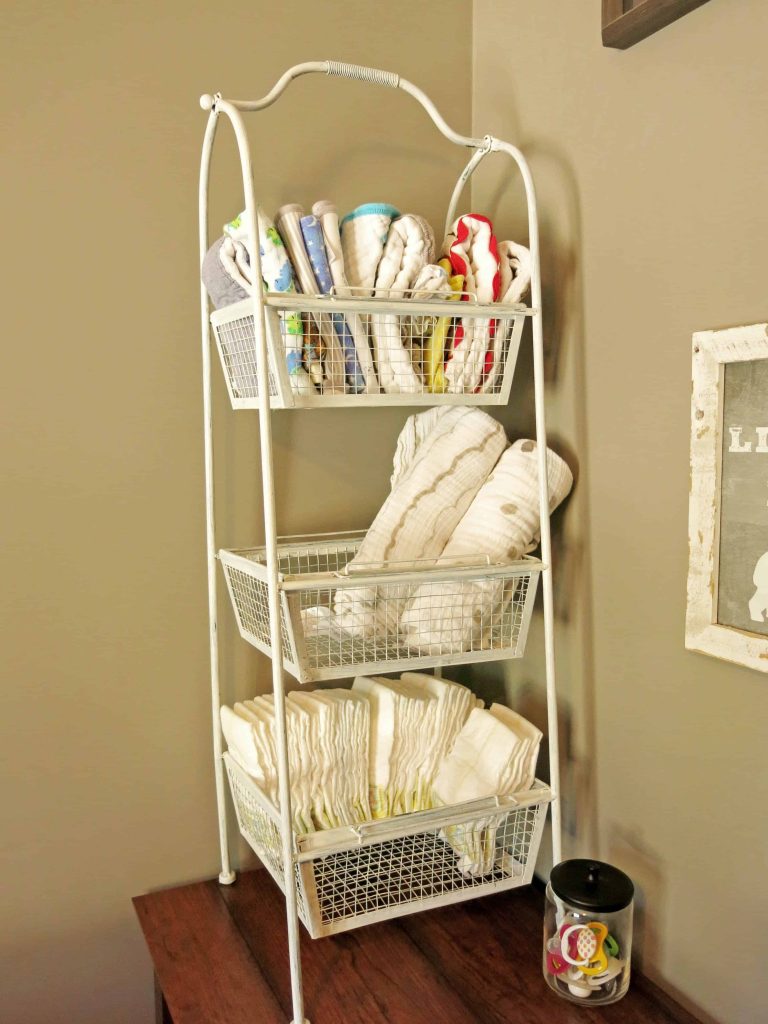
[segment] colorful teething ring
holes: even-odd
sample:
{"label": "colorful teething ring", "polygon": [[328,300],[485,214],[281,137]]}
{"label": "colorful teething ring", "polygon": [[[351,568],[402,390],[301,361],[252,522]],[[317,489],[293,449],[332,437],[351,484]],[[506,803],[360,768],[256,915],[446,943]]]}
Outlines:
{"label": "colorful teething ring", "polygon": [[595,950],[589,954],[589,961],[587,965],[581,967],[582,972],[589,976],[601,974],[607,969],[608,959],[604,946],[608,931],[606,926],[599,922],[589,922],[584,930],[592,933],[592,941],[586,940],[584,936],[580,936],[580,941],[584,939],[581,948]]}

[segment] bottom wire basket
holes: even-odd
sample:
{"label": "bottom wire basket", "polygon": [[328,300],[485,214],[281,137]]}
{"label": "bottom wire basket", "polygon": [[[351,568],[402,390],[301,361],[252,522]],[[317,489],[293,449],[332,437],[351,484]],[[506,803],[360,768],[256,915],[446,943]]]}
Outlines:
{"label": "bottom wire basket", "polygon": [[[512,796],[497,797],[293,837],[299,916],[313,939],[380,921],[529,884],[532,878],[551,793],[548,787],[537,781],[532,789]],[[278,810],[228,753],[224,755],[240,831],[282,889],[286,889]]]}

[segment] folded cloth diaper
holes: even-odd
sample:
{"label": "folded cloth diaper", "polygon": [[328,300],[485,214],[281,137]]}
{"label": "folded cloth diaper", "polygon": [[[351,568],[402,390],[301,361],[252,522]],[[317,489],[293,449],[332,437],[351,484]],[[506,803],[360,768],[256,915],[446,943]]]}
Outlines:
{"label": "folded cloth diaper", "polygon": [[[321,292],[305,247],[300,223],[303,212],[302,207],[297,204],[287,204],[279,209],[275,216],[275,223],[288,251],[300,290],[306,295],[315,296]],[[311,315],[317,327],[325,350],[325,357],[323,361],[323,393],[329,394],[345,393],[345,378],[343,353],[329,316],[321,313]],[[317,365],[312,364],[309,369],[316,383]]]}
{"label": "folded cloth diaper", "polygon": [[[336,207],[330,201],[320,200],[313,205],[312,211],[321,224],[327,259],[336,294],[342,299],[351,296],[346,275]],[[353,340],[358,362],[365,381],[365,392],[369,394],[378,393],[380,390],[376,376],[368,336],[368,331],[365,320],[360,314],[346,313],[345,320]]]}
{"label": "folded cloth diaper", "polygon": [[307,770],[307,783],[316,812],[315,822],[319,828],[360,823],[371,818],[368,791],[368,773],[370,730],[370,705],[361,696],[344,689],[332,689],[289,695],[288,700],[295,706],[301,706],[307,717],[306,752],[310,766]]}
{"label": "folded cloth diaper", "polygon": [[[292,267],[281,239],[273,224],[261,208],[257,206],[257,218],[262,280],[266,291],[291,293],[296,291]],[[225,227],[225,240],[219,252],[226,271],[250,294],[252,287],[252,276],[246,244],[249,235],[247,215],[243,212]],[[302,352],[304,340],[300,314],[292,312],[280,314],[281,331],[292,391],[298,394],[312,394],[315,389],[302,363]]]}
{"label": "folded cloth diaper", "polygon": [[[494,704],[490,712],[477,708],[471,712],[450,753],[440,765],[434,785],[435,803],[454,804],[518,792],[528,778],[532,780],[541,733],[513,712]],[[484,824],[476,819],[466,825],[451,826],[444,830],[445,837],[459,856],[459,871],[472,876],[488,874],[493,868],[497,856],[496,841],[498,819],[489,817]]]}
{"label": "folded cloth diaper", "polygon": [[428,712],[431,717],[428,740],[422,747],[417,768],[419,783],[417,794],[417,809],[427,809],[435,805],[433,791],[434,782],[440,765],[453,746],[472,709],[476,706],[483,707],[483,702],[477,699],[468,688],[451,681],[420,673],[404,673],[400,680],[400,687],[408,687],[411,693],[424,693],[433,699]]}
{"label": "folded cloth diaper", "polygon": [[[521,440],[505,451],[463,515],[442,552],[443,558],[458,559],[488,557],[495,563],[518,560],[535,545],[539,538],[538,471],[537,445],[532,440]],[[482,649],[494,628],[499,625],[504,608],[514,594],[513,581],[489,578],[461,582],[421,584],[412,594],[401,617],[400,631],[408,645],[424,653],[443,654]],[[564,461],[550,449],[547,455],[550,512],[566,497],[572,486],[572,474]]]}
{"label": "folded cloth diaper", "polygon": [[353,288],[356,295],[370,295],[373,289],[378,265],[383,251],[392,220],[399,216],[399,211],[393,206],[383,203],[368,203],[357,207],[343,218],[340,225],[341,241],[346,276],[349,286]]}
{"label": "folded cloth diaper", "polygon": [[220,708],[220,717],[222,730],[229,752],[242,769],[252,776],[266,791],[266,778],[265,769],[255,742],[251,724],[226,705]]}
{"label": "folded cloth diaper", "polygon": [[369,774],[371,811],[374,818],[383,818],[417,809],[418,765],[420,754],[431,743],[429,712],[433,700],[423,689],[416,690],[397,680],[374,677],[359,677],[354,680],[352,692],[364,695],[371,707],[371,730]]}
{"label": "folded cloth diaper", "polygon": [[525,718],[506,706],[494,702],[490,709],[490,713],[518,735],[522,742],[520,746],[521,756],[513,763],[514,774],[508,783],[509,787],[508,793],[531,789],[534,783],[539,750],[542,738],[542,732]]}
{"label": "folded cloth diaper", "polygon": [[[370,730],[370,706],[366,700],[342,688],[309,693],[301,692],[288,694],[285,705],[287,750],[290,772],[291,804],[295,832],[301,833],[363,822],[371,819],[368,792],[368,750]],[[253,778],[270,801],[278,808],[277,739],[274,696],[265,695],[221,709],[222,728],[231,755]]]}
{"label": "folded cloth diaper", "polygon": [[[347,568],[362,571],[362,566],[382,566],[389,561],[411,563],[418,560],[434,558],[441,554],[449,538],[507,444],[503,428],[487,414],[476,408],[450,407],[434,423],[434,427],[418,446],[415,457],[389,495]],[[394,631],[410,587],[387,583],[369,587],[338,588],[333,598],[337,624],[357,636]]]}
{"label": "folded cloth diaper", "polygon": [[[421,271],[434,257],[434,237],[431,227],[420,217],[408,214],[392,221],[376,274],[374,295],[378,297],[409,298]],[[376,313],[371,316],[371,326],[378,377],[383,390],[388,393],[418,393],[424,390],[422,378],[412,365],[411,337],[403,338],[402,328],[407,326],[407,318],[390,313],[382,314]]]}
{"label": "folded cloth diaper", "polygon": [[517,751],[523,740],[503,722],[487,710],[475,708],[470,713],[466,723],[459,733],[449,754],[440,764],[434,784],[434,791],[438,804],[456,804],[508,793],[516,778],[513,768]]}
{"label": "folded cloth diaper", "polygon": [[[474,295],[479,303],[491,303],[497,300],[500,287],[500,276],[497,246],[491,223],[486,217],[478,214],[468,214],[457,218],[443,243],[443,255],[449,258],[454,274],[463,275],[465,298]],[[473,393],[480,383],[486,366],[486,355],[492,339],[492,320],[464,317],[455,328],[445,372],[449,393]]]}
{"label": "folded cloth diaper", "polygon": [[[528,290],[531,282],[531,259],[529,249],[510,240],[497,243],[501,279],[498,302],[507,305],[520,303]],[[492,350],[486,354],[485,374],[480,390],[485,393],[492,391],[496,379],[501,371],[505,340],[509,330],[502,326],[507,321],[496,322],[492,342]]]}
{"label": "folded cloth diaper", "polygon": [[[305,247],[311,263],[315,278],[322,294],[329,295],[332,291],[334,284],[327,257],[322,226],[317,217],[313,215],[301,216],[300,225]],[[365,388],[365,381],[357,357],[354,340],[347,326],[344,316],[338,313],[331,313],[331,320],[335,331],[343,350],[346,379],[350,392],[361,393]]]}

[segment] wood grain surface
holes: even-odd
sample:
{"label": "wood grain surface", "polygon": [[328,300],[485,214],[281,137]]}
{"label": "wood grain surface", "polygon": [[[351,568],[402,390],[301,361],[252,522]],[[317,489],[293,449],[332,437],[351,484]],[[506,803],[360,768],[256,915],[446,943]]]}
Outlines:
{"label": "wood grain surface", "polygon": [[[431,911],[313,941],[302,929],[302,959],[307,1015],[312,1024],[506,1024],[693,1024],[695,1019],[643,979],[636,977],[625,1000],[603,1009],[576,1006],[557,997],[547,988],[541,973],[543,896],[537,889],[526,888]],[[175,1024],[283,1024],[291,1018],[286,927],[282,895],[265,871],[241,873],[234,885],[224,888],[213,880],[138,897],[134,901],[170,1017]]]}

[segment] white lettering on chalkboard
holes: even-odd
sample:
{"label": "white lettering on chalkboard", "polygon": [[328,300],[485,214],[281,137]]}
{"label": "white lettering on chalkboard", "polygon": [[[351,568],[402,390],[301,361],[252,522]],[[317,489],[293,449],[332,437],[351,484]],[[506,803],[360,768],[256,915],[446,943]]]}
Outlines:
{"label": "white lettering on chalkboard", "polygon": [[[731,443],[728,451],[732,453],[747,453],[753,451],[753,441],[742,441],[741,436],[743,429],[741,426],[731,426],[728,428],[731,436]],[[768,453],[768,426],[754,428],[757,439],[757,443],[754,449],[754,453]]]}
{"label": "white lettering on chalkboard", "polygon": [[752,451],[752,442],[741,442],[742,426],[730,426],[729,430],[731,437],[731,444],[728,450],[733,453],[748,452]]}
{"label": "white lettering on chalkboard", "polygon": [[[756,445],[753,450],[753,441],[742,441],[741,436],[743,430],[743,426],[731,426],[728,428],[731,438],[731,443],[728,449],[729,453],[752,453],[753,451],[757,454],[768,453],[768,426],[756,427],[754,429],[757,439]],[[768,500],[766,504],[768,507]]]}

